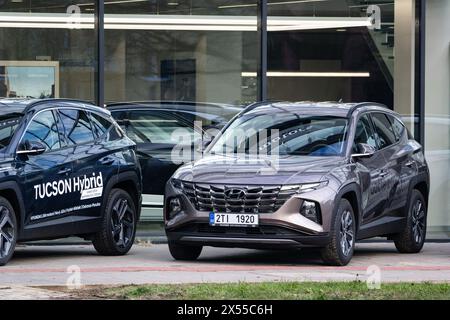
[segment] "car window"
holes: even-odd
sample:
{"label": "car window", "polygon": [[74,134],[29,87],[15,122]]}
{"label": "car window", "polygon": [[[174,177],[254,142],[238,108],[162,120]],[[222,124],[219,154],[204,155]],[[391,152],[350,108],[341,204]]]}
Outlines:
{"label": "car window", "polygon": [[406,133],[406,129],[402,122],[393,116],[389,115],[387,115],[387,116],[390,121],[392,128],[394,132],[395,136],[397,142],[400,141],[405,134]]}
{"label": "car window", "polygon": [[8,115],[10,116],[5,116],[0,118],[0,151],[7,147],[10,143],[13,136],[21,120],[21,116],[17,115]]}
{"label": "car window", "polygon": [[361,143],[363,144],[367,144],[371,146],[375,149],[377,149],[376,139],[375,134],[371,125],[369,117],[367,115],[363,115],[358,121],[356,128],[355,136],[354,141],[353,148],[353,152],[358,153],[357,144]]}
{"label": "car window", "polygon": [[128,136],[137,143],[160,143],[175,144],[179,143],[175,131],[179,132],[183,132],[192,138],[192,142],[194,138],[194,130],[186,123],[166,113],[153,112],[149,111],[132,111],[129,115],[129,120],[125,127]]}
{"label": "car window", "polygon": [[211,148],[210,152],[216,154],[250,154],[290,156],[341,156],[345,150],[348,122],[346,118],[331,116],[321,116],[305,114],[299,114],[287,111],[281,111],[273,114],[245,114],[234,120]]}
{"label": "car window", "polygon": [[90,113],[93,130],[97,138],[102,136],[110,129],[113,124],[111,121],[95,113]]}
{"label": "car window", "polygon": [[46,151],[56,150],[60,148],[60,143],[58,129],[55,118],[53,112],[49,110],[50,111],[44,111],[35,116],[28,127],[23,137],[22,142],[28,141],[31,142],[38,142],[45,146]]}
{"label": "car window", "polygon": [[94,136],[89,119],[87,115],[84,111],[80,110],[72,109],[60,109],[59,113],[62,123],[65,129],[66,136],[69,145],[82,144],[94,140]]}
{"label": "car window", "polygon": [[384,113],[373,113],[372,118],[375,128],[376,133],[378,140],[380,149],[384,148],[391,145],[396,142],[396,138],[392,126],[387,117]]}

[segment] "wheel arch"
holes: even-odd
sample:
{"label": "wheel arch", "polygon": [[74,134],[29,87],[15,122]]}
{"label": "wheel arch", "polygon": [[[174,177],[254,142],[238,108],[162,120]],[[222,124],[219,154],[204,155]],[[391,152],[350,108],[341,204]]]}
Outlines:
{"label": "wheel arch", "polygon": [[13,207],[18,225],[19,237],[22,233],[24,223],[25,211],[24,203],[22,193],[17,183],[12,181],[10,182],[6,182],[0,183],[0,195],[8,200]]}
{"label": "wheel arch", "polygon": [[423,196],[425,200],[427,205],[428,205],[429,201],[429,197],[430,185],[429,177],[425,174],[421,174],[411,179],[409,186],[408,194],[407,199],[407,204],[409,204],[412,193],[414,189],[418,190]]}
{"label": "wheel arch", "polygon": [[416,189],[417,190],[422,194],[427,204],[428,204],[429,198],[429,188],[428,184],[425,180],[421,180],[419,181],[415,181],[417,182],[413,185],[412,190]]}
{"label": "wheel arch", "polygon": [[341,188],[336,197],[336,202],[342,199],[349,201],[353,209],[356,221],[356,233],[358,233],[360,227],[360,223],[362,214],[361,195],[359,186],[355,183],[350,183]]}
{"label": "wheel arch", "polygon": [[111,190],[117,188],[121,189],[129,193],[133,200],[135,204],[136,211],[138,216],[138,221],[140,217],[141,205],[141,198],[140,181],[137,174],[134,172],[124,172],[118,174],[115,178],[111,179],[107,184],[105,189],[104,194],[105,195],[103,200],[102,207],[105,208],[108,197],[107,195],[110,194]]}

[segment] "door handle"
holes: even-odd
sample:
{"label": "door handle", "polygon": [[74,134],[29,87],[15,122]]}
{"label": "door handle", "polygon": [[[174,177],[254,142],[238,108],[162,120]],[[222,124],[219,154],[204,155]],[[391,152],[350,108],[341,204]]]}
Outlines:
{"label": "door handle", "polygon": [[72,170],[71,168],[66,168],[62,169],[58,171],[58,175],[65,175],[69,174]]}
{"label": "door handle", "polygon": [[112,158],[106,157],[108,158],[104,158],[98,161],[100,162],[97,162],[101,165],[107,165],[105,166],[112,165],[114,163],[114,159]]}

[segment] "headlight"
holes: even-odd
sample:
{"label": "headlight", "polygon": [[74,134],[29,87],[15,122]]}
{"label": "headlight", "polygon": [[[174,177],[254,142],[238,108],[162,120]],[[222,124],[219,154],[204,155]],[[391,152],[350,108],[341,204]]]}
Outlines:
{"label": "headlight", "polygon": [[169,218],[171,219],[173,218],[182,211],[182,205],[180,200],[178,197],[174,197],[169,200]]}
{"label": "headlight", "polygon": [[321,219],[320,208],[318,204],[312,201],[310,201],[304,200],[300,209],[300,214],[312,221],[321,224]]}
{"label": "headlight", "polygon": [[281,191],[282,192],[292,192],[303,193],[313,191],[319,189],[328,185],[328,181],[322,181],[324,182],[311,183],[296,185],[288,185],[282,186]]}

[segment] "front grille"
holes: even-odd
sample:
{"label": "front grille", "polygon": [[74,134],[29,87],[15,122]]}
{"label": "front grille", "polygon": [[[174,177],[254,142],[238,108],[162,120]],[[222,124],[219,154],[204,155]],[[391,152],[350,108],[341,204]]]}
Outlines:
{"label": "front grille", "polygon": [[184,193],[197,210],[202,211],[211,211],[223,213],[272,213],[276,211],[292,196],[298,192],[298,187],[266,186],[221,185],[215,184],[200,184],[189,182],[182,182],[181,187]]}

